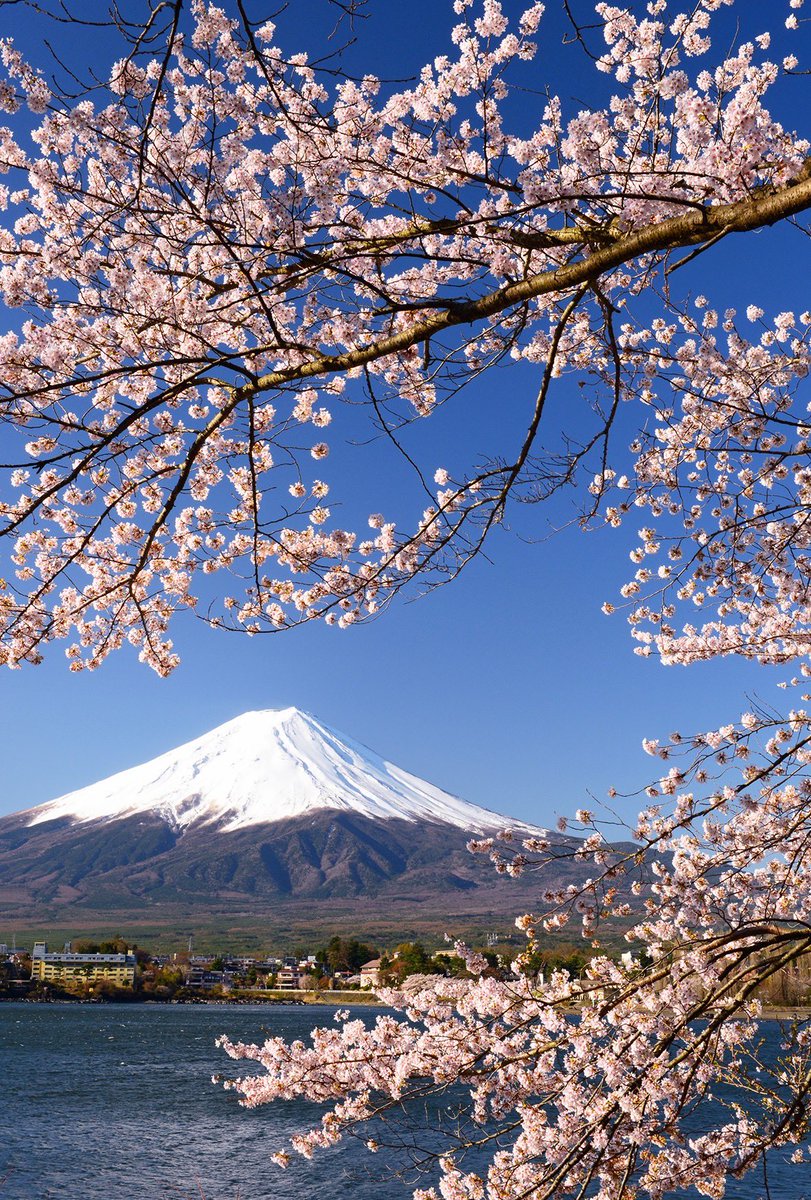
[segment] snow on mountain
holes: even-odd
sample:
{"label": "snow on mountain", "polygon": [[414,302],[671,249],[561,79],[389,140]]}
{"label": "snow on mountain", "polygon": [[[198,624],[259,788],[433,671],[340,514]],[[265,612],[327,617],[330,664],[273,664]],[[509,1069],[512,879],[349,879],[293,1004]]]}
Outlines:
{"label": "snow on mountain", "polygon": [[509,826],[535,832],[534,828],[459,799],[390,763],[358,743],[339,734],[296,708],[249,712],[162,756],[31,810],[29,826],[65,817],[79,823],[151,813],[181,830],[194,825],[216,823],[219,829],[229,831],[295,817],[314,810],[337,809],[373,818],[449,824],[477,834]]}

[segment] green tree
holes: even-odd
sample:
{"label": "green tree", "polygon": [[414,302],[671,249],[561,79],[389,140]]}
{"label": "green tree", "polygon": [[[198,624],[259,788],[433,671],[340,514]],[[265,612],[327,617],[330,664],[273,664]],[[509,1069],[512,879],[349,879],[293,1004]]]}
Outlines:
{"label": "green tree", "polygon": [[377,957],[378,953],[376,947],[360,942],[357,938],[346,939],[336,935],[331,938],[326,947],[319,950],[316,955],[317,960],[326,964],[331,972],[340,971],[357,972],[363,964]]}

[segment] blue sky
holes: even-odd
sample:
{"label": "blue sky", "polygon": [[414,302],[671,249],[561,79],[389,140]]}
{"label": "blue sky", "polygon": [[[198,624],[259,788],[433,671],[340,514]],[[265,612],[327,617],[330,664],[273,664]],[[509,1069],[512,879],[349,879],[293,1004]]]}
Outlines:
{"label": "blue sky", "polygon": [[[171,679],[159,680],[128,651],[79,676],[68,673],[61,646],[54,646],[44,665],[0,674],[0,813],[31,806],[145,760],[251,708],[297,705],[419,775],[467,799],[542,824],[615,787],[627,791],[646,782],[654,764],[640,751],[641,738],[710,728],[741,713],[746,691],[773,703],[778,674],[731,661],[669,670],[637,657],[622,614],[606,619],[599,608],[629,575],[628,550],[635,527],[584,534],[566,524],[576,513],[573,497],[549,512],[525,506],[512,515],[513,531],[497,530],[487,552],[456,581],[412,602],[399,601],[378,620],[341,632],[312,624],[285,634],[254,638],[214,632],[192,618],[177,623],[172,634],[184,660]],[[411,0],[407,5],[371,1],[369,21],[358,23],[359,45],[346,51],[347,69],[371,69],[382,75],[407,76],[446,45],[443,31],[453,22],[450,0]],[[774,270],[789,236],[779,231],[748,239],[698,261],[685,285],[721,307],[740,292],[769,311],[808,303],[802,289]],[[450,424],[428,422],[419,436],[434,440],[438,464],[493,444],[493,410],[518,421],[533,401],[536,382],[530,373],[500,371],[476,387],[462,434]],[[324,34],[322,0],[300,0],[288,14],[286,40],[294,51],[303,41],[299,30]],[[0,32],[34,45],[34,31],[21,8],[0,9]],[[372,492],[389,485],[386,460],[375,450],[365,459]],[[554,48],[560,40],[560,16],[554,0],[548,30]],[[562,408],[575,399],[562,380],[553,402]],[[573,76],[562,92],[578,99],[586,81]],[[533,86],[560,82],[543,73],[555,55],[545,57]],[[349,469],[363,460],[360,450],[348,448]],[[526,120],[537,100],[528,91]],[[338,458],[339,429],[331,439]]]}

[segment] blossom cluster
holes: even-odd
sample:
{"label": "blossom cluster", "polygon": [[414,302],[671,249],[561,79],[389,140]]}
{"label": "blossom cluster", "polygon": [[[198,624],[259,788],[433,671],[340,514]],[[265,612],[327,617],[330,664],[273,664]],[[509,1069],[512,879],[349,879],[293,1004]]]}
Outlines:
{"label": "blossom cluster", "polygon": [[[343,627],[377,611],[412,576],[454,571],[476,551],[513,491],[537,486],[531,471],[535,418],[514,459],[456,471],[431,463],[437,491],[415,511],[339,524],[323,469],[343,438],[344,399],[358,401],[361,385],[385,428],[425,419],[464,382],[507,354],[542,367],[545,386],[566,370],[650,405],[660,382],[704,400],[680,420],[667,418],[638,464],[639,497],[666,512],[674,474],[694,443],[727,435],[745,455],[769,450],[768,415],[711,432],[724,405],[777,405],[805,366],[803,320],[780,313],[769,338],[749,347],[732,329],[726,345],[716,342],[711,311],[615,329],[615,312],[644,290],[672,248],[634,252],[634,235],[706,207],[710,211],[793,186],[804,170],[807,143],[770,114],[764,101],[782,74],[759,35],[707,68],[712,28],[728,1],[704,0],[684,14],[656,0],[644,17],[598,3],[603,42],[596,66],[613,80],[614,94],[601,106],[567,113],[563,97],[548,95],[532,132],[510,132],[511,76],[539,68],[544,6],[533,3],[514,16],[499,0],[459,5],[449,48],[402,91],[387,89],[373,75],[337,81],[278,45],[272,21],[255,30],[213,3],[195,0],[162,59],[129,54],[110,67],[107,100],[56,96],[10,42],[2,43],[0,99],[13,124],[2,132],[3,218],[0,234],[0,298],[21,320],[1,338],[3,411],[12,463],[0,501],[0,532],[10,549],[0,597],[0,656],[9,666],[39,660],[48,641],[66,639],[71,667],[93,666],[126,642],[162,674],[177,663],[168,628],[179,609],[254,634],[319,617]],[[601,270],[599,288],[558,285],[559,271],[574,270],[625,244],[629,248]],[[753,635],[783,653],[789,635],[771,609]],[[698,467],[695,484],[698,509],[728,483]],[[753,494],[783,481],[782,449],[753,480]],[[692,632],[682,641],[658,627],[668,659],[696,656]],[[742,640],[710,624],[699,638]],[[629,495],[605,512],[613,523],[634,499]],[[41,120],[13,121],[23,104]],[[784,534],[768,533],[767,556]],[[649,610],[635,613],[640,635]]]}

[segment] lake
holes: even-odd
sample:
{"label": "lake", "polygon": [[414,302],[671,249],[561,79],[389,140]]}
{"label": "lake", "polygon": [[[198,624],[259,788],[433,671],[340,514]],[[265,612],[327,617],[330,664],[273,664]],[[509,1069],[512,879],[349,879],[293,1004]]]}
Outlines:
{"label": "lake", "polygon": [[[213,1043],[222,1031],[244,1041],[259,1041],[269,1034],[302,1038],[316,1024],[332,1024],[332,1006],[289,1006],[49,1005],[2,1003],[0,1011],[0,1200],[204,1200],[301,1200],[308,1195],[325,1194],[332,1200],[409,1200],[410,1188],[385,1173],[384,1155],[372,1156],[351,1142],[306,1161],[297,1157],[284,1173],[269,1162],[269,1155],[317,1115],[317,1108],[304,1102],[276,1104],[250,1111],[239,1108],[234,1095],[211,1083],[212,1074],[236,1074],[252,1065],[232,1063]],[[786,1167],[783,1154],[775,1157],[770,1176],[771,1200],[811,1200],[807,1168]],[[764,1195],[763,1183],[753,1178],[729,1185],[728,1200],[755,1200]],[[364,1008],[354,1012],[373,1021],[377,1010]]]}

